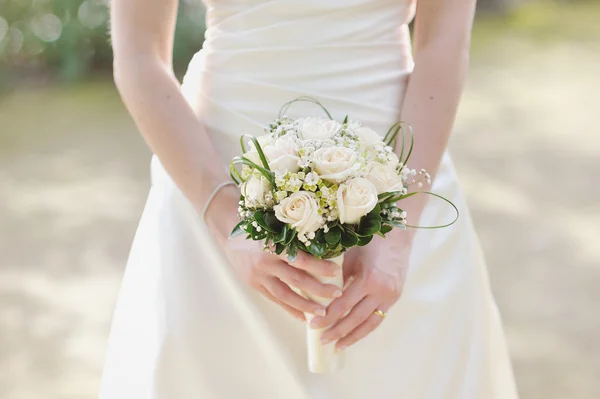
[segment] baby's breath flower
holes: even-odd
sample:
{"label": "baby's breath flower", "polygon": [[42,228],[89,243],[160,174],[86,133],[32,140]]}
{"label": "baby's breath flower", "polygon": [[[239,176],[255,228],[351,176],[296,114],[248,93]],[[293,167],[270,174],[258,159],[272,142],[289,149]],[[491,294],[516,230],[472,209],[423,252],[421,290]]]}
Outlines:
{"label": "baby's breath flower", "polygon": [[283,190],[284,191],[277,191],[275,194],[275,198],[277,202],[280,202],[287,197],[288,194],[287,191]]}

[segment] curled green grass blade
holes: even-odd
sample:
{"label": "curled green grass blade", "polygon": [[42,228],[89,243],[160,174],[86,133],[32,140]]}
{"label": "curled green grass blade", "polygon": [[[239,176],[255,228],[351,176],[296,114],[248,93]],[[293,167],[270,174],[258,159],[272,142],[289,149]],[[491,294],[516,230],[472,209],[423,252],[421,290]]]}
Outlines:
{"label": "curled green grass blade", "polygon": [[287,112],[292,105],[298,102],[309,102],[318,105],[326,114],[330,120],[334,120],[327,108],[316,99],[312,97],[306,96],[301,96],[284,104],[280,109],[278,117],[281,119]]}
{"label": "curled green grass blade", "polygon": [[433,226],[424,226],[406,225],[406,227],[424,229],[436,229],[448,227],[454,224],[458,220],[460,213],[458,209],[454,203],[446,198],[440,195],[430,192],[422,191],[420,192],[416,192],[413,194],[423,193],[421,194],[426,194],[434,196],[443,200],[449,204],[454,208],[456,215],[453,221],[449,223],[443,225]]}
{"label": "curled green grass blade", "polygon": [[249,166],[259,171],[269,182],[273,189],[275,186],[275,180],[274,173],[269,170],[264,168],[260,166],[248,159],[242,156],[234,157],[230,164],[234,165],[240,164]]}

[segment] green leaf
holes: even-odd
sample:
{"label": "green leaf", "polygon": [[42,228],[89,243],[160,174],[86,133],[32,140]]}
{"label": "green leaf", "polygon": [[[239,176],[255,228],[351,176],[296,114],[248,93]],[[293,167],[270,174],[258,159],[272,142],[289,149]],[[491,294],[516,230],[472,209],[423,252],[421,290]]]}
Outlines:
{"label": "green leaf", "polygon": [[286,234],[286,238],[284,244],[285,245],[290,245],[296,236],[297,232],[293,229],[289,228],[291,229],[288,229],[288,233]]}
{"label": "green leaf", "polygon": [[359,223],[357,234],[360,236],[370,236],[374,234],[380,230],[381,226],[381,221],[382,219],[380,214],[381,210],[380,206],[376,205],[374,209],[362,218]]}
{"label": "green leaf", "polygon": [[272,239],[273,235],[273,233],[269,232],[266,234],[265,243],[264,243],[266,247],[268,247],[269,243]]}
{"label": "green leaf", "polygon": [[344,248],[349,248],[355,246],[358,242],[358,238],[356,234],[353,230],[346,228],[345,227],[341,235],[341,243]]}
{"label": "green leaf", "polygon": [[406,229],[406,225],[403,224],[397,221],[393,220],[390,220],[385,222],[389,224],[392,226],[403,229]]}
{"label": "green leaf", "polygon": [[322,245],[326,245],[325,236],[324,238],[324,233],[323,229],[319,229],[316,233],[314,240],[322,244]]}
{"label": "green leaf", "polygon": [[342,232],[339,226],[334,226],[336,227],[331,228],[328,232],[324,234],[325,238],[325,240],[330,247],[334,247],[337,246],[341,239]]}
{"label": "green leaf", "polygon": [[264,211],[260,210],[254,212],[253,216],[256,221],[261,228],[267,231],[275,232],[274,231],[271,227],[268,226],[264,219],[266,215]]}
{"label": "green leaf", "polygon": [[326,246],[325,245],[320,243],[315,240],[313,240],[308,248],[307,248],[309,252],[313,255],[318,258],[321,258],[325,252],[326,248]]}
{"label": "green leaf", "polygon": [[266,225],[269,229],[269,231],[277,232],[281,230],[285,224],[278,220],[274,212],[270,211],[271,212],[265,212],[264,217],[264,221]]}
{"label": "green leaf", "polygon": [[347,124],[348,122],[348,115],[346,115],[342,123],[343,124]]}
{"label": "green leaf", "polygon": [[360,246],[364,246],[371,242],[372,238],[373,240],[373,235],[369,236],[360,237],[359,236],[357,245]]}
{"label": "green leaf", "polygon": [[237,237],[245,233],[246,232],[244,228],[247,221],[243,220],[236,225],[232,231],[229,236],[230,239]]}
{"label": "green leaf", "polygon": [[285,246],[283,244],[277,243],[275,248],[275,252],[277,255],[281,255],[284,251],[285,250]]}
{"label": "green leaf", "polygon": [[286,251],[287,257],[290,262],[294,262],[296,259],[298,251],[298,243],[295,239],[287,246]]}
{"label": "green leaf", "polygon": [[384,235],[388,233],[393,230],[393,226],[387,224],[383,224],[380,230],[380,234],[381,233]]}
{"label": "green leaf", "polygon": [[341,255],[343,253],[344,249],[342,246],[338,246],[338,247],[331,249],[326,250],[322,257],[322,259],[329,259],[334,258]]}
{"label": "green leaf", "polygon": [[285,242],[286,238],[286,236],[288,233],[289,229],[287,224],[283,224],[283,226],[281,230],[276,233],[275,234],[273,240],[274,243],[281,243]]}
{"label": "green leaf", "polygon": [[374,218],[363,217],[363,220],[361,220],[357,234],[357,235],[365,237],[367,236],[371,236],[381,230],[381,221]]}

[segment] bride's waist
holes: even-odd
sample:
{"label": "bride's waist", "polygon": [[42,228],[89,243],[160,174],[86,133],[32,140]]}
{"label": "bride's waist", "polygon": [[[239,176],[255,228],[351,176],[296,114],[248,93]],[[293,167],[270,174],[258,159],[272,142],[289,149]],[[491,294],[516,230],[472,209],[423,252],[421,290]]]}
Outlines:
{"label": "bride's waist", "polygon": [[262,79],[269,81],[283,78],[295,80],[304,76],[314,79],[326,79],[351,75],[355,77],[388,74],[403,74],[412,70],[413,64],[411,45],[398,41],[378,41],[376,42],[366,42],[327,44],[306,46],[288,45],[279,46],[234,48],[223,48],[207,45],[195,56],[188,73],[199,73],[203,71],[236,76]]}

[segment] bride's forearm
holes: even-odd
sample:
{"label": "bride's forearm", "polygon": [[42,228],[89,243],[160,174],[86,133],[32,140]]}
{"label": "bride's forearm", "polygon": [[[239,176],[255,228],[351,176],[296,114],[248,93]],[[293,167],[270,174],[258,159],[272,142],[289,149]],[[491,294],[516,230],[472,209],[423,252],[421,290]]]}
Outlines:
{"label": "bride's forearm", "polygon": [[169,68],[159,61],[152,58],[134,57],[115,63],[115,81],[124,102],[146,142],[159,159],[166,170],[184,194],[197,210],[201,211],[212,190],[220,183],[229,179],[223,166],[203,126],[181,93],[179,84]]}
{"label": "bride's forearm", "polygon": [[410,163],[413,167],[424,168],[434,177],[438,168],[452,130],[457,109],[459,103],[468,64],[468,57],[466,53],[450,58],[432,51],[431,53],[421,54],[416,60],[414,71],[411,76],[404,101],[401,115],[402,119],[411,125],[415,134],[415,144]]}
{"label": "bride's forearm", "polygon": [[[408,165],[418,169],[425,168],[435,180],[442,157],[446,149],[453,126],[467,72],[469,59],[470,36],[475,6],[475,0],[421,0],[418,4],[415,26],[415,67],[406,90],[400,117],[413,127],[415,135],[415,146]],[[428,197],[423,194],[406,199],[402,204],[408,214],[409,224],[417,224]]]}

